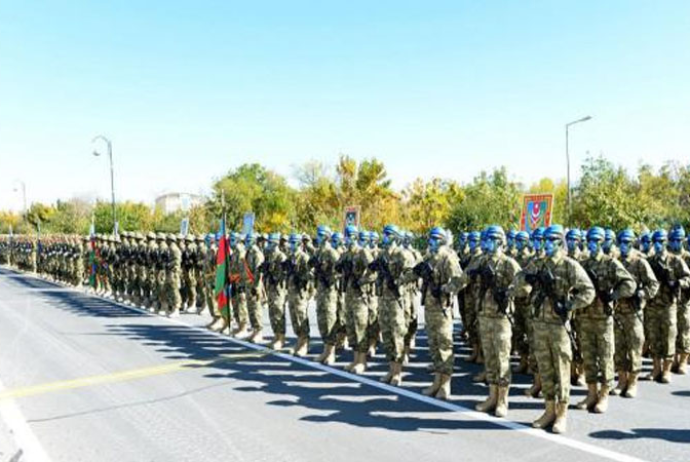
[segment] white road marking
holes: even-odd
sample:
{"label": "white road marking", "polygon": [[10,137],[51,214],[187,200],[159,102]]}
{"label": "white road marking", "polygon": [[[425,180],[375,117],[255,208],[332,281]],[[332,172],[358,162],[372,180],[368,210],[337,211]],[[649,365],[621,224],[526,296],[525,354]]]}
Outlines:
{"label": "white road marking", "polygon": [[[535,429],[516,422],[475,411],[467,407],[425,396],[413,391],[403,388],[396,387],[315,362],[283,353],[274,351],[265,346],[251,343],[186,323],[177,318],[165,318],[151,313],[143,309],[127,305],[93,294],[86,293],[88,296],[110,302],[127,309],[153,317],[162,318],[169,322],[195,330],[253,350],[265,352],[276,357],[314,369],[369,386],[439,408],[460,413],[474,420],[489,422],[496,425],[541,439],[603,458],[620,462],[646,462],[639,458],[558,435]],[[66,289],[79,293],[85,293],[75,289]]]}
{"label": "white road marking", "polygon": [[[45,451],[40,442],[32,430],[23,414],[13,399],[0,401],[0,415],[2,419],[11,431],[12,436],[18,446],[23,452],[21,460],[29,462],[50,462],[51,460]],[[0,393],[4,391],[5,387],[0,379]]]}

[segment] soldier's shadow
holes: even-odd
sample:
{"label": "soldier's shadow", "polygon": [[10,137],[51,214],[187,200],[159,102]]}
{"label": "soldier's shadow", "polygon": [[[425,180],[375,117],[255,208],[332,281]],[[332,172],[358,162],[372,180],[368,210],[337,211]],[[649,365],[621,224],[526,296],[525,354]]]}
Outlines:
{"label": "soldier's shadow", "polygon": [[639,439],[645,438],[648,439],[657,439],[675,443],[682,443],[686,444],[690,443],[690,429],[674,429],[652,428],[639,428],[628,431],[606,430],[589,433],[593,438],[602,439],[620,440]]}

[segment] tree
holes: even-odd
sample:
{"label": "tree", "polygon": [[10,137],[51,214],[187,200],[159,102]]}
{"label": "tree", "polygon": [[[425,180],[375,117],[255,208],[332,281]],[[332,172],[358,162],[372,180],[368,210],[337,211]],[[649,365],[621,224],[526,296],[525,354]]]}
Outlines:
{"label": "tree", "polygon": [[428,182],[418,178],[403,191],[403,201],[402,205],[404,226],[416,233],[424,233],[436,225],[447,222],[452,209],[462,203],[465,198],[465,194],[460,185],[453,181],[435,178]]}

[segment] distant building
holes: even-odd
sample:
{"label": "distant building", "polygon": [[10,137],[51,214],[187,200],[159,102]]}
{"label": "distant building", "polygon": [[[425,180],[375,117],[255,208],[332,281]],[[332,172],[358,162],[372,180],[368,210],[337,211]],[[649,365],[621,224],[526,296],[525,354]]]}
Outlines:
{"label": "distant building", "polygon": [[160,196],[155,199],[155,206],[160,209],[166,214],[173,213],[179,211],[187,212],[193,207],[203,205],[207,200],[204,196],[190,193],[168,193]]}

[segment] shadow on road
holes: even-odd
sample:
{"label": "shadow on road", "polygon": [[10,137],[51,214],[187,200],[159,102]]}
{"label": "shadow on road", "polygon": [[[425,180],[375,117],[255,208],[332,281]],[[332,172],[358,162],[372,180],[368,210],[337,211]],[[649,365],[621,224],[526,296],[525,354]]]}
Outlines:
{"label": "shadow on road", "polygon": [[662,440],[674,443],[690,443],[690,429],[674,429],[652,428],[641,428],[639,429],[632,429],[628,431],[606,430],[590,433],[591,437],[599,439],[624,440],[645,438]]}

